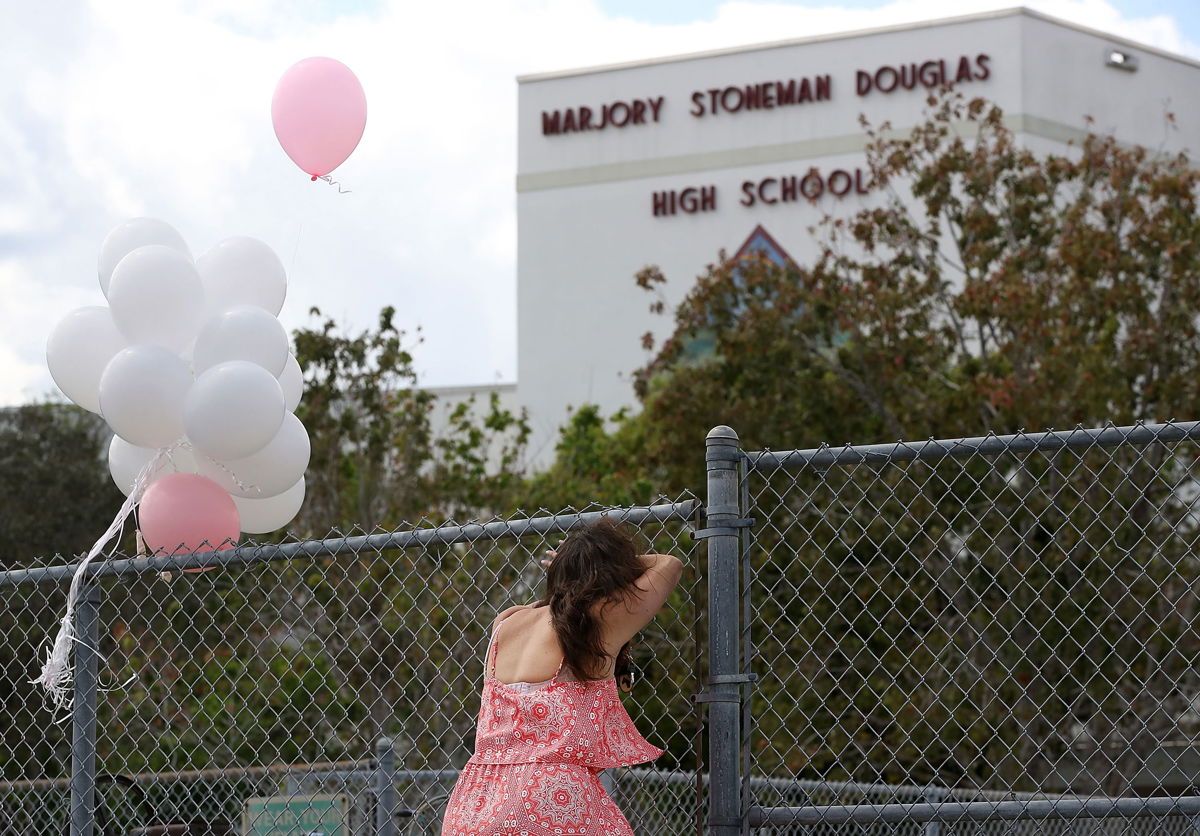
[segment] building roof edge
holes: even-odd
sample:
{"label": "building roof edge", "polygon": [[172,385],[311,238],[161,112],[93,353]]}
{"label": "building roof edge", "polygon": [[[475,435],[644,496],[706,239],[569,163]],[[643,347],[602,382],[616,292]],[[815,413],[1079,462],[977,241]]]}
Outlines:
{"label": "building roof edge", "polygon": [[578,68],[520,75],[516,77],[518,85],[606,72],[612,72],[742,53],[775,49],[925,28],[1022,15],[1105,39],[1115,44],[1132,48],[1200,68],[1200,61],[1172,52],[1021,6],[1004,9],[820,35],[707,50]]}

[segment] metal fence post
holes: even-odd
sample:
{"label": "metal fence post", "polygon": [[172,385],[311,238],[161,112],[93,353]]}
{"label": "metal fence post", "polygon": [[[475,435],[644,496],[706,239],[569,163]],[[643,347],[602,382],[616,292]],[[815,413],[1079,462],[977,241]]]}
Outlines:
{"label": "metal fence post", "polygon": [[708,689],[697,698],[708,704],[709,750],[709,787],[710,795],[708,833],[712,836],[738,836],[742,822],[740,760],[741,694],[739,584],[741,529],[739,467],[743,455],[736,432],[727,426],[717,426],[709,432],[706,441],[707,488],[706,529],[698,533],[707,540],[709,663]]}
{"label": "metal fence post", "polygon": [[95,584],[85,581],[78,598],[74,615],[75,625],[74,664],[74,688],[72,708],[72,767],[70,789],[70,836],[93,836],[95,817],[97,703],[99,625],[100,594]]}
{"label": "metal fence post", "polygon": [[376,789],[375,830],[376,836],[396,836],[397,830],[395,815],[396,807],[396,796],[395,781],[396,761],[393,739],[382,736],[376,743]]}

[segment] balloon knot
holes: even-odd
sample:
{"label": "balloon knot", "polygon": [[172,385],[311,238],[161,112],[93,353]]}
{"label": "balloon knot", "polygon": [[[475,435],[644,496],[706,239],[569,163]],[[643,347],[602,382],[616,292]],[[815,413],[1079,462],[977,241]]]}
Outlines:
{"label": "balloon knot", "polygon": [[314,174],[314,175],[311,176],[311,180],[315,182],[318,178],[318,176]]}

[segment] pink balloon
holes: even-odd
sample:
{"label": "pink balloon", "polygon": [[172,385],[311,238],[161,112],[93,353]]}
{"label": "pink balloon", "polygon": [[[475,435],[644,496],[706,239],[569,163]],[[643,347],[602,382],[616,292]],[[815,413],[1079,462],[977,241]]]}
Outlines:
{"label": "pink balloon", "polygon": [[204,550],[232,548],[240,534],[240,518],[232,498],[214,481],[196,474],[176,473],[161,478],[147,488],[139,506],[139,526],[147,547],[151,552],[178,553],[183,554]]}
{"label": "pink balloon", "polygon": [[364,132],[366,117],[366,101],[362,86],[352,71],[338,60],[322,57],[303,59],[287,70],[277,84],[272,101],[272,119],[277,138],[289,157],[314,180],[333,171],[353,152]]}

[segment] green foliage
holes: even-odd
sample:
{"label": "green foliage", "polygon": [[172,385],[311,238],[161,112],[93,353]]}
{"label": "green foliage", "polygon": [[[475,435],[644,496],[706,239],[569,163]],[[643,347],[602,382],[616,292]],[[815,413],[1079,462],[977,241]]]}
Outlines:
{"label": "green foliage", "polygon": [[[300,527],[313,536],[322,536],[331,527],[356,525],[368,529],[421,515],[429,498],[421,469],[430,456],[432,444],[428,418],[433,396],[417,389],[411,354],[404,344],[404,334],[393,325],[394,308],[382,309],[376,330],[345,336],[332,319],[326,319],[315,327],[298,329],[294,335],[296,357],[304,372],[305,393],[297,412],[313,442]],[[312,315],[320,318],[320,310],[312,308]]]}
{"label": "green foliage", "polygon": [[[1192,417],[1200,411],[1200,217],[1196,214],[1197,173],[1187,156],[1157,154],[1093,134],[1065,154],[1040,155],[1020,146],[996,108],[951,94],[930,98],[931,117],[906,136],[868,128],[867,160],[876,196],[851,218],[826,218],[821,225],[822,254],[811,264],[780,267],[763,257],[717,260],[676,309],[674,331],[636,378],[645,461],[670,484],[700,484],[699,437],[714,424],[737,428],[746,450],[968,435]],[[1195,606],[1190,548],[1196,525],[1177,486],[1195,477],[1194,455],[1157,446],[1114,453],[831,469],[753,483],[758,521],[754,554],[756,641],[772,673],[756,687],[757,770],[805,777],[1033,789],[1071,745],[1074,724],[1086,720],[1097,740],[1124,741],[1128,762],[1114,770],[1101,749],[1076,753],[1113,793],[1172,727],[1200,650],[1187,619]],[[637,282],[657,294],[665,277],[648,267]]]}
{"label": "green foliage", "polygon": [[[675,330],[636,378],[653,461],[668,467],[684,458],[702,428],[725,422],[739,429],[747,446],[806,447],[818,444],[964,435],[1195,415],[1199,404],[1200,218],[1196,213],[1197,174],[1186,155],[1159,155],[1093,134],[1067,154],[1040,155],[1020,146],[995,106],[950,95],[930,98],[931,117],[906,137],[868,128],[867,160],[876,196],[871,205],[848,218],[827,217],[821,225],[822,255],[812,264],[781,267],[760,256],[732,262],[722,254],[675,311]],[[652,268],[638,276],[640,285],[654,291],[664,278]],[[695,344],[709,339],[714,348],[697,356]]]}
{"label": "green foliage", "polygon": [[[43,403],[0,410],[0,567],[12,568],[43,564],[54,558],[71,560],[86,552],[107,526],[123,498],[110,478],[105,460],[108,436],[103,419],[71,404]],[[0,743],[0,776],[14,779],[30,773],[37,764],[69,760],[69,739],[55,726],[44,698],[26,684],[34,675],[32,660],[40,659],[47,633],[57,627],[56,615],[64,604],[64,593],[55,587],[27,587],[0,589],[0,681],[13,684],[0,697],[0,713],[13,720],[13,732],[5,732]],[[37,734],[23,733],[28,729],[44,730]]]}
{"label": "green foliage", "polygon": [[480,415],[473,399],[453,406],[444,432],[436,436],[431,419],[437,402],[434,393],[419,388],[406,335],[394,326],[394,308],[382,309],[376,330],[345,335],[333,319],[325,319],[313,327],[299,329],[294,333],[296,355],[305,375],[305,395],[296,413],[309,431],[312,443],[306,500],[296,529],[318,537],[333,529],[392,527],[423,518],[441,520],[462,513],[486,513],[507,507],[519,485],[523,451],[530,430],[525,415],[506,410],[494,394]]}
{"label": "green foliage", "polygon": [[488,399],[487,411],[480,417],[475,416],[475,398],[456,404],[449,415],[446,431],[434,441],[433,477],[446,504],[444,512],[448,518],[459,512],[499,512],[514,507],[524,495],[523,457],[531,430],[524,411],[517,415],[502,406],[499,395],[493,392]]}
{"label": "green foliage", "polygon": [[607,422],[613,426],[610,432],[598,407],[590,404],[574,410],[567,424],[561,430],[553,464],[545,471],[532,475],[529,481],[529,506],[536,508],[582,507],[594,503],[609,505],[646,504],[653,498],[655,484],[641,460],[643,424],[621,410]]}
{"label": "green foliage", "polygon": [[62,403],[43,403],[0,410],[0,524],[0,565],[25,566],[54,554],[70,558],[85,552],[105,529],[123,498],[109,477],[106,462],[108,435],[103,419],[80,408]]}

